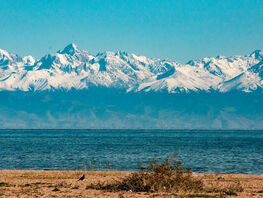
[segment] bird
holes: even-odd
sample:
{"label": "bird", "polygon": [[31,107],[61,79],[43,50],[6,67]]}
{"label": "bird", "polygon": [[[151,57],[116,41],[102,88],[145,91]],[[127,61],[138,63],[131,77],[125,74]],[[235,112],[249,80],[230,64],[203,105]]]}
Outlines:
{"label": "bird", "polygon": [[83,181],[85,178],[85,174],[83,174],[82,177],[80,177],[78,181]]}
{"label": "bird", "polygon": [[224,180],[224,178],[222,177],[218,177],[217,180]]}

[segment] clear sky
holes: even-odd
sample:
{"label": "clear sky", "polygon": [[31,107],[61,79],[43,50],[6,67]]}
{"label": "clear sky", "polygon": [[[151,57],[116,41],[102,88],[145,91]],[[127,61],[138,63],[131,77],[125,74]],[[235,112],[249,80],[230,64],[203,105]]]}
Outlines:
{"label": "clear sky", "polygon": [[191,59],[197,59],[207,56],[247,54],[256,49],[263,49],[263,0],[0,0],[0,48],[22,55],[32,55],[39,58],[48,53],[53,53],[71,43],[76,43],[81,49],[85,49],[94,54],[100,51],[111,50],[111,51],[122,50],[140,55],[159,58],[168,58],[183,63]]}

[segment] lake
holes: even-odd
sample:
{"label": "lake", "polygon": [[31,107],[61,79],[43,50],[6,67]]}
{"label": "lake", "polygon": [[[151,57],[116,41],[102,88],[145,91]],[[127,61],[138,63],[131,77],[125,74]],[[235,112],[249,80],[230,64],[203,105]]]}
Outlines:
{"label": "lake", "polygon": [[263,131],[207,130],[93,130],[0,130],[0,169],[39,170],[45,169],[68,170],[107,170],[138,171],[138,163],[143,164],[152,159],[155,154],[161,161],[169,154],[179,152],[177,159],[183,162],[183,166],[191,168],[193,172],[208,173],[236,173],[263,174]]}

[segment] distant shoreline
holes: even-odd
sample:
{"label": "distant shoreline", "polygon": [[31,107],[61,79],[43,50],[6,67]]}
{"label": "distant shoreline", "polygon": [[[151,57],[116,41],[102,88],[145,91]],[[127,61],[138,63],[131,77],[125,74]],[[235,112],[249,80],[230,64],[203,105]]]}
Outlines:
{"label": "distant shoreline", "polygon": [[[122,175],[121,173],[130,173],[139,172],[139,170],[137,171],[119,170],[84,170],[58,169],[50,169],[46,168],[48,169],[0,169],[0,173],[3,172],[9,172],[7,171],[14,172],[19,172],[17,173],[24,172],[73,172],[77,173],[82,172],[94,174],[106,173],[119,173]],[[207,173],[191,171],[193,175],[235,175],[254,176],[263,176],[263,174],[244,173]]]}
{"label": "distant shoreline", "polygon": [[20,131],[20,130],[29,131],[45,130],[50,131],[73,131],[71,130],[78,131],[144,131],[142,132],[149,131],[172,131],[183,131],[196,132],[200,132],[205,131],[203,132],[212,131],[248,131],[263,132],[263,128],[261,129],[169,129],[153,128],[155,129],[141,128],[136,129],[116,128],[106,128],[108,129],[100,128],[77,128],[53,128],[55,129],[51,128],[0,128],[0,132],[3,131],[7,130]]}

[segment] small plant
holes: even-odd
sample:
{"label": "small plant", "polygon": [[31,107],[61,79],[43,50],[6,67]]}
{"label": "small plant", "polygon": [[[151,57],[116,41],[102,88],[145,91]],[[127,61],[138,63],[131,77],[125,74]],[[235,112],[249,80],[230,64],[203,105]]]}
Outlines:
{"label": "small plant", "polygon": [[258,191],[258,193],[263,193],[263,190],[259,190],[261,191]]}
{"label": "small plant", "polygon": [[59,191],[60,191],[56,186],[52,191],[56,192]]}
{"label": "small plant", "polygon": [[87,191],[89,189],[94,189],[94,185],[90,185],[86,186]]}
{"label": "small plant", "polygon": [[0,187],[9,187],[11,185],[5,182],[0,182]]}
{"label": "small plant", "polygon": [[79,189],[79,186],[73,186],[72,189]]}
{"label": "small plant", "polygon": [[236,192],[232,190],[229,190],[224,192],[226,195],[234,196],[237,196],[237,193]]}

